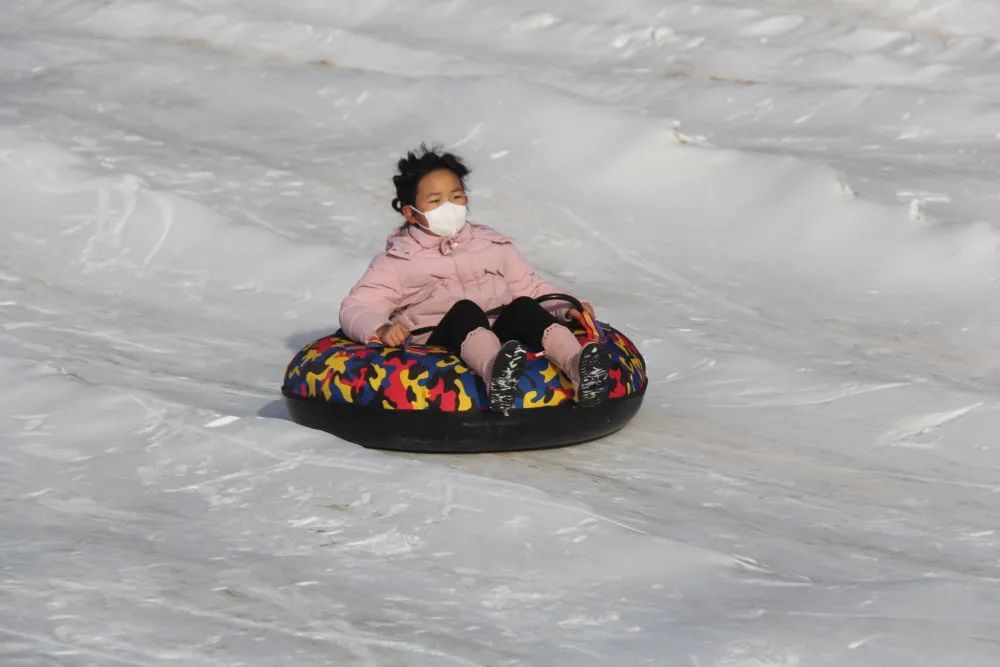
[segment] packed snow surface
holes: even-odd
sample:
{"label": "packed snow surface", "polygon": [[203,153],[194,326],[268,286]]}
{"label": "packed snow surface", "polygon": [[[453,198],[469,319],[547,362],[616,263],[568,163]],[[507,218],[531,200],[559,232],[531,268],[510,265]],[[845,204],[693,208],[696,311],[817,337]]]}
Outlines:
{"label": "packed snow surface", "polygon": [[[1000,5],[986,0],[514,1],[7,0],[0,19],[0,437],[0,663],[7,665],[688,665],[692,667],[955,666],[1000,665]],[[601,441],[562,450],[479,456],[403,455],[367,450],[290,422],[277,390],[294,349],[337,327],[337,305],[400,218],[389,207],[395,160],[422,141],[439,142],[469,162],[473,219],[509,233],[544,276],[594,304],[600,317],[632,336],[650,365],[645,407],[626,429]]]}

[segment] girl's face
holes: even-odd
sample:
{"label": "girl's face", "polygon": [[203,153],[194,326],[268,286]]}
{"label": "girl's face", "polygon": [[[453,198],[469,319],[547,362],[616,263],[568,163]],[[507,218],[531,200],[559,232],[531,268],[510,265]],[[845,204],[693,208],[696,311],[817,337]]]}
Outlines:
{"label": "girl's face", "polygon": [[414,205],[403,207],[403,214],[409,223],[427,227],[427,221],[423,215],[413,209],[427,212],[436,208],[448,201],[461,205],[467,205],[468,199],[460,180],[450,169],[438,169],[423,176],[418,183]]}

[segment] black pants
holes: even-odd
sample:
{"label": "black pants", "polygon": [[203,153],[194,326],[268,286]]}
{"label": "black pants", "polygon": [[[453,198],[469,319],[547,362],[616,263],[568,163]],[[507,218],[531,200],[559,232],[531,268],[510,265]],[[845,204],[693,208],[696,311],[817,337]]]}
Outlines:
{"label": "black pants", "polygon": [[453,305],[435,328],[428,340],[428,345],[440,345],[457,352],[468,333],[479,327],[491,328],[501,341],[518,340],[530,348],[542,349],[542,336],[546,328],[557,322],[554,316],[529,297],[518,297],[504,307],[491,327],[484,311],[472,300],[461,300]]}

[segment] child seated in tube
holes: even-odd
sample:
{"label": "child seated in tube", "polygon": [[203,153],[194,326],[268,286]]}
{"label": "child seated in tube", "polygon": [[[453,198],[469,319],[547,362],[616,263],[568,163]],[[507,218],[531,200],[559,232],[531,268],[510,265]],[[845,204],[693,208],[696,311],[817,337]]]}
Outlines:
{"label": "child seated in tube", "polygon": [[[547,358],[571,380],[579,405],[593,406],[607,398],[606,380],[611,362],[607,350],[592,342],[581,345],[563,321],[579,314],[566,305],[545,309],[533,298],[562,291],[539,277],[508,237],[487,226],[467,221],[466,167],[458,156],[423,146],[398,161],[399,173],[392,178],[397,194],[390,204],[406,221],[388,236],[386,251],[376,256],[341,304],[339,316],[342,329],[350,338],[363,343],[376,341],[389,346],[403,346],[413,330],[433,325],[431,333],[412,337],[412,343],[444,346],[455,353],[485,381],[492,411],[510,410],[515,400],[518,380],[526,363],[526,346],[544,351]],[[485,312],[502,306],[492,322]],[[582,301],[584,308],[593,316],[591,304]]]}

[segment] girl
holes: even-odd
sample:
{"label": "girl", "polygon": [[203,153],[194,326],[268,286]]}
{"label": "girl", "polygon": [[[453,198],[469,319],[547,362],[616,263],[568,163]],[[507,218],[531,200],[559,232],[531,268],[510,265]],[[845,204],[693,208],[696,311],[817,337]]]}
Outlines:
{"label": "girl", "polygon": [[[388,236],[386,251],[373,259],[367,270],[340,305],[340,324],[346,335],[359,342],[377,341],[390,346],[403,346],[413,329],[434,325],[432,333],[415,338],[413,342],[444,346],[455,353],[485,381],[493,411],[509,410],[515,401],[518,380],[526,363],[526,345],[541,350],[571,380],[579,403],[584,406],[596,405],[607,397],[606,379],[610,365],[610,354],[596,343],[579,344],[573,333],[558,320],[578,314],[564,306],[547,310],[535,302],[533,297],[561,291],[538,276],[508,238],[487,226],[467,222],[466,167],[458,156],[422,146],[398,162],[399,174],[393,177],[397,194],[390,205],[406,219],[402,226]],[[503,306],[492,325],[484,311]],[[583,301],[584,308],[593,315],[592,306]]]}

